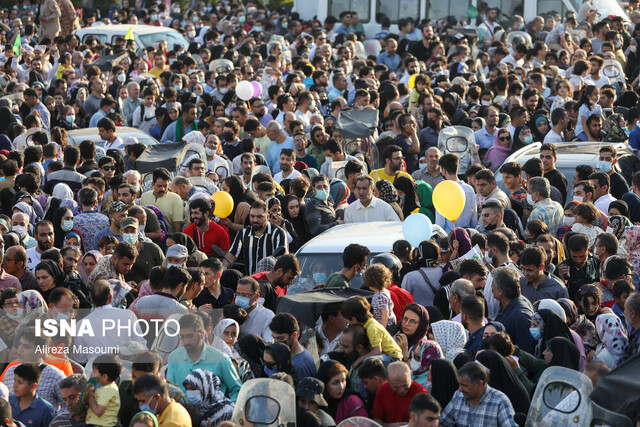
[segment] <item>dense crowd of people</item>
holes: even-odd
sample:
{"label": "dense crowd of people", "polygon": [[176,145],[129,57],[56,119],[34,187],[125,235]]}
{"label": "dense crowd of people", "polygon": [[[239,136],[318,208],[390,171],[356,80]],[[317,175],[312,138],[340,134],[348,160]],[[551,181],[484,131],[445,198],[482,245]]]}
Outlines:
{"label": "dense crowd of people", "polygon": [[[390,17],[378,16],[379,32],[367,36],[356,12],[346,10],[322,20],[302,18],[285,7],[272,11],[258,1],[180,4],[148,0],[124,1],[106,11],[88,1],[77,12],[70,0],[23,1],[0,14],[0,163],[0,364],[0,424],[7,426],[112,426],[157,427],[266,425],[244,400],[255,379],[268,379],[294,393],[298,426],[334,426],[352,417],[366,417],[388,426],[523,426],[545,369],[558,367],[584,374],[593,385],[640,352],[640,179],[636,156],[639,149],[640,13],[637,0],[626,5],[631,23],[619,16],[604,17],[586,0],[576,12],[552,13],[527,21],[481,2],[466,21],[401,18],[393,28]],[[424,215],[444,233],[414,246],[401,239],[381,255],[354,241],[345,246],[338,268],[321,259],[302,270],[295,252],[317,235],[343,224],[367,223],[400,222],[412,215]],[[132,36],[78,38],[74,30],[118,23],[167,27],[181,32],[189,44],[137,46]],[[131,126],[163,143],[184,143],[200,148],[173,171],[160,166],[143,176],[135,164],[155,149],[134,136],[119,137],[123,126]],[[313,322],[282,309],[281,299],[338,287],[348,297],[323,306]],[[454,224],[433,206],[433,190],[445,180],[457,183],[465,195],[464,208]],[[339,118],[375,111],[377,128],[355,139],[346,137]],[[597,150],[598,161],[560,172],[555,162],[582,149]],[[438,142],[442,134],[470,129],[467,152],[454,153]],[[540,152],[523,162],[508,161],[512,153],[536,141]],[[75,321],[93,333],[70,336],[55,328]],[[255,82],[253,96],[244,101],[235,90],[242,81]],[[93,129],[95,137],[71,143],[76,129]],[[167,330],[142,327],[154,323],[177,328],[173,338]],[[126,331],[105,327],[116,323],[133,325]],[[546,415],[551,424],[561,404]],[[349,283],[361,283],[362,291],[351,291]]]}

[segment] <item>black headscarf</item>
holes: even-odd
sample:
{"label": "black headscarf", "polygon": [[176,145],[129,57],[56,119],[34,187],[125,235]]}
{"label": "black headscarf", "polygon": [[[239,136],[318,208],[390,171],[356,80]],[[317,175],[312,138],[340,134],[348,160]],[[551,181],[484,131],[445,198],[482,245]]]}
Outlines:
{"label": "black headscarf", "polygon": [[[420,317],[420,321],[418,326],[415,332],[411,335],[407,335],[408,344],[409,350],[420,340],[424,338],[429,329],[430,324],[429,317],[429,313],[426,308],[419,304],[415,303],[406,306],[403,311],[403,315],[409,310],[416,314]],[[401,325],[398,331],[402,332]]]}
{"label": "black headscarf", "polygon": [[463,350],[454,358],[453,363],[457,369],[461,369],[466,363],[473,362],[474,360],[472,356],[465,350]]}
{"label": "black headscarf", "polygon": [[186,247],[189,255],[187,262],[187,267],[197,267],[199,263],[194,254],[197,250],[197,247],[191,236],[181,232],[175,232],[170,234],[165,237],[165,247],[166,245],[166,239],[169,238],[173,240],[177,244],[182,245]]}
{"label": "black headscarf", "polygon": [[[542,309],[534,313],[534,318],[541,328],[542,336],[536,346],[534,355],[539,358],[542,357],[542,353],[546,347],[546,343],[553,338],[558,337],[563,337],[572,341],[573,339],[568,326],[559,316],[549,309]],[[540,319],[543,321],[541,325]]]}
{"label": "black headscarf", "polygon": [[235,291],[237,288],[237,284],[240,279],[245,276],[239,271],[234,269],[226,269],[222,274],[220,278],[220,283],[223,287],[231,289]]}
{"label": "black headscarf", "polygon": [[234,201],[233,209],[229,216],[230,220],[234,218],[237,208],[240,203],[244,201],[244,194],[245,190],[242,181],[237,175],[231,175],[224,179],[226,185],[229,189],[229,193]]}
{"label": "black headscarf", "polygon": [[115,175],[121,175],[124,173],[125,169],[124,161],[124,157],[122,153],[119,149],[109,149],[106,153],[107,155],[115,160],[115,165],[116,169],[115,171]]}
{"label": "black headscarf", "polygon": [[577,347],[572,340],[562,337],[557,337],[549,340],[549,348],[553,356],[548,366],[559,366],[575,370],[579,370],[580,353]]}
{"label": "black headscarf", "polygon": [[61,202],[62,202],[60,198],[56,197],[50,197],[48,200],[48,208],[45,213],[45,215],[43,219],[46,220],[50,221],[53,223],[54,214],[56,211],[60,206]]}
{"label": "black headscarf", "polygon": [[527,414],[530,406],[530,397],[522,383],[520,381],[507,361],[502,355],[492,350],[486,350],[477,354],[476,359],[479,362],[490,371],[489,380],[489,386],[503,392],[510,400],[515,411],[516,412]]}
{"label": "black headscarf", "polygon": [[629,206],[628,205],[625,201],[621,200],[615,200],[611,202],[609,206],[609,210],[612,208],[616,208],[624,217],[629,218],[630,216]]}
{"label": "black headscarf", "polygon": [[394,187],[398,190],[402,191],[405,195],[404,204],[402,208],[404,217],[406,218],[418,207],[415,201],[415,190],[413,181],[409,178],[400,176],[395,179],[394,183]]}
{"label": "black headscarf", "polygon": [[2,214],[6,215],[10,218],[12,217],[14,202],[16,193],[13,188],[8,187],[0,190],[0,209]]}
{"label": "black headscarf", "polygon": [[7,130],[11,124],[16,123],[17,119],[8,107],[0,107],[0,134],[6,134]]}
{"label": "black headscarf", "polygon": [[445,320],[445,318],[443,314],[439,308],[435,306],[428,306],[424,308],[428,311],[429,315],[429,319],[431,324],[441,320]]}
{"label": "black headscarf", "polygon": [[[55,240],[54,241],[54,247],[61,249],[63,245],[65,237],[68,232],[63,231],[61,225],[62,219],[67,212],[71,212],[70,208],[64,207],[58,207],[54,212],[52,216],[51,222],[53,223]],[[52,209],[50,207],[49,211]]]}
{"label": "black headscarf", "polygon": [[458,371],[452,362],[443,358],[432,360],[430,366],[431,370],[432,384],[431,394],[440,404],[442,408],[446,407],[451,400],[455,392],[459,388],[458,377]]}
{"label": "black headscarf", "polygon": [[288,373],[293,378],[294,384],[297,384],[297,375],[293,366],[290,348],[286,344],[279,342],[275,342],[265,348],[264,353],[270,353],[276,362],[278,372]]}
{"label": "black headscarf", "polygon": [[7,234],[3,235],[5,251],[9,248],[13,246],[22,246],[22,237],[18,235],[18,233],[11,231],[10,230]]}
{"label": "black headscarf", "polygon": [[264,377],[262,362],[263,353],[266,346],[265,342],[259,335],[253,334],[249,334],[241,337],[234,345],[235,349],[241,357],[243,359],[248,362],[255,378],[259,378]]}
{"label": "black headscarf", "polygon": [[62,270],[58,264],[51,260],[42,260],[36,267],[34,271],[35,273],[39,270],[45,270],[54,278],[55,287],[45,291],[38,289],[45,301],[49,301],[50,294],[55,288],[61,286],[63,283],[65,278],[64,274]]}

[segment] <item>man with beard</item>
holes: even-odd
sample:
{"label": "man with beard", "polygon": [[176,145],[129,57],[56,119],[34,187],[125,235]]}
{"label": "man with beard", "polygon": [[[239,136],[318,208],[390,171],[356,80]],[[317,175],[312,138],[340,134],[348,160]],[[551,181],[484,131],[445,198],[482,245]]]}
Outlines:
{"label": "man with beard", "polygon": [[441,169],[439,165],[439,160],[441,156],[441,151],[436,147],[431,147],[426,152],[424,159],[426,163],[419,162],[419,169],[412,173],[412,178],[415,180],[422,180],[434,188],[441,182],[444,180]]}
{"label": "man with beard", "polygon": [[287,294],[288,286],[292,284],[294,280],[301,272],[298,260],[294,254],[287,254],[278,258],[272,270],[257,273],[251,276],[259,282],[260,286],[260,294],[264,299],[264,306],[275,312],[277,304],[277,298]]}
{"label": "man with beard", "polygon": [[313,377],[317,377],[317,371],[314,360],[309,351],[302,346],[298,340],[300,333],[300,328],[297,320],[291,313],[278,313],[270,322],[269,327],[271,330],[274,342],[281,342],[285,344],[289,347],[291,353],[292,363],[298,378]]}
{"label": "man with beard", "polygon": [[201,369],[209,371],[216,375],[220,380],[222,394],[228,394],[230,399],[235,402],[242,384],[231,359],[225,354],[205,344],[206,331],[201,317],[196,314],[188,314],[179,319],[179,330],[180,340],[183,346],[178,348],[168,355],[168,367],[166,377],[167,381],[178,386],[186,393],[183,382],[189,373],[197,369]]}
{"label": "man with beard", "polygon": [[249,213],[250,225],[238,232],[230,249],[225,258],[231,266],[239,259],[245,264],[248,273],[252,274],[256,273],[256,268],[259,261],[264,258],[273,254],[278,247],[282,246],[288,251],[288,243],[285,231],[281,228],[271,223],[267,218],[267,205],[261,200],[253,202]]}
{"label": "man with beard", "polygon": [[124,218],[128,216],[128,210],[129,206],[119,201],[113,201],[109,206],[107,212],[110,222],[109,228],[100,231],[95,235],[94,242],[94,247],[98,247],[98,243],[103,236],[114,236],[120,241],[122,241],[122,234],[120,228],[120,221]]}
{"label": "man with beard", "polygon": [[281,150],[279,161],[281,171],[274,175],[274,181],[280,184],[283,180],[288,179],[294,179],[298,177],[302,176],[300,172],[294,169],[294,165],[296,161],[296,150],[286,148]]}
{"label": "man with beard", "polygon": [[180,142],[185,135],[191,131],[199,129],[196,122],[198,111],[196,104],[190,103],[185,103],[183,106],[183,113],[178,119],[167,127],[161,138],[161,142]]}
{"label": "man with beard", "polygon": [[504,212],[503,206],[498,201],[489,201],[483,205],[480,217],[480,221],[476,228],[481,234],[487,235],[497,228],[500,228],[504,226],[503,220]]}
{"label": "man with beard", "polygon": [[182,200],[179,195],[168,191],[168,188],[171,178],[169,171],[165,168],[154,169],[152,181],[153,189],[143,193],[140,199],[140,205],[145,206],[152,205],[157,207],[164,215],[170,232],[182,230],[183,212]]}
{"label": "man with beard", "polygon": [[346,357],[339,359],[348,362],[346,366],[350,368],[348,382],[349,386],[353,390],[359,391],[365,398],[367,394],[363,381],[360,378],[358,372],[362,366],[352,369],[351,364],[361,357],[369,353],[371,350],[370,342],[365,329],[362,325],[354,324],[347,327],[342,333],[339,339],[338,351]]}
{"label": "man with beard", "polygon": [[403,169],[404,157],[401,148],[396,145],[390,145],[383,150],[383,156],[385,164],[384,168],[374,170],[370,173],[375,182],[382,180],[387,180],[393,184],[396,178],[402,176],[412,179],[410,175],[402,170]]}
{"label": "man with beard", "polygon": [[208,199],[202,198],[197,198],[189,203],[189,211],[192,224],[185,228],[183,232],[192,237],[199,250],[203,252],[210,257],[215,255],[212,248],[213,245],[217,246],[223,251],[229,250],[230,244],[229,235],[224,228],[219,225],[214,221],[210,219],[214,208],[213,204]]}
{"label": "man with beard", "polygon": [[[151,295],[146,295],[140,298],[132,304],[131,309],[139,319],[159,319],[163,320],[174,314],[185,314],[189,312],[188,308],[178,302],[191,278],[191,277],[185,268],[173,266],[167,269],[162,290]],[[146,336],[148,342],[152,342],[149,335]]]}
{"label": "man with beard", "polygon": [[482,348],[482,344],[485,321],[484,313],[485,309],[483,300],[476,295],[472,295],[463,299],[461,303],[461,323],[468,332],[469,336],[468,340],[465,346],[465,350],[474,358],[476,354]]}
{"label": "man with beard", "polygon": [[53,243],[55,238],[53,224],[47,220],[43,220],[36,225],[35,232],[37,246],[31,248],[27,250],[28,259],[27,264],[27,268],[33,272],[35,268],[41,261],[41,257],[43,252],[53,247]]}

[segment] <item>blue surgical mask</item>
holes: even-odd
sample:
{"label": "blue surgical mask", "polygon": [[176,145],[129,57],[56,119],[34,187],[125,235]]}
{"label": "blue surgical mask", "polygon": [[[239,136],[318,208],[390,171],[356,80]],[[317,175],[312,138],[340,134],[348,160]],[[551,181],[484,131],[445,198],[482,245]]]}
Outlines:
{"label": "blue surgical mask", "polygon": [[156,408],[154,409],[150,407],[149,402],[153,399],[153,395],[145,404],[141,405],[139,409],[140,409],[141,412],[149,412],[152,414],[156,415],[157,413],[157,408],[158,404],[156,404]]}
{"label": "blue surgical mask", "polygon": [[202,401],[203,399],[201,394],[199,390],[186,390],[186,396],[189,403],[195,405],[199,405]]}
{"label": "blue surgical mask", "polygon": [[251,302],[250,298],[241,296],[236,296],[235,299],[235,305],[246,310],[250,308],[251,306]]}
{"label": "blue surgical mask", "polygon": [[533,137],[532,135],[528,135],[523,138],[524,143],[527,144],[531,144],[533,141]]}
{"label": "blue surgical mask", "polygon": [[174,85],[174,89],[179,92],[182,90],[182,86],[180,85]]}
{"label": "blue surgical mask", "polygon": [[425,169],[423,168],[427,167],[428,164],[426,163],[419,163],[418,167],[420,168],[418,169]]}
{"label": "blue surgical mask", "polygon": [[263,30],[261,26],[254,26],[252,31],[258,32],[262,32],[262,30]]}
{"label": "blue surgical mask", "polygon": [[325,282],[327,277],[326,274],[327,273],[313,273],[313,280],[316,284]]}
{"label": "blue surgical mask", "polygon": [[73,115],[70,115],[66,116],[66,119],[67,123],[72,124],[75,122],[75,116]]}
{"label": "blue surgical mask", "polygon": [[24,309],[22,308],[18,308],[17,310],[17,314],[15,315],[12,314],[7,311],[6,313],[9,318],[15,320],[19,320],[23,317],[24,311]]}
{"label": "blue surgical mask", "polygon": [[58,313],[55,318],[56,321],[59,322],[63,320],[68,321],[70,320],[70,316],[62,313]]}
{"label": "blue surgical mask", "polygon": [[[123,236],[123,241],[133,244],[134,244],[137,242],[138,238],[138,234],[136,233],[125,233],[121,236]],[[181,266],[181,264],[173,264],[171,265]]]}
{"label": "blue surgical mask", "polygon": [[316,198],[319,200],[324,201],[328,199],[329,195],[329,190],[316,190]]}
{"label": "blue surgical mask", "polygon": [[238,19],[238,20],[240,23],[244,23],[246,21],[246,17],[244,16],[240,16]]}
{"label": "blue surgical mask", "polygon": [[530,333],[532,337],[536,340],[540,340],[542,338],[542,334],[540,330],[540,328],[529,328]]}
{"label": "blue surgical mask", "polygon": [[72,230],[73,228],[73,220],[64,220],[62,223],[61,227],[63,231],[68,232]]}
{"label": "blue surgical mask", "polygon": [[269,377],[274,374],[278,372],[277,367],[271,368],[270,368],[267,366],[266,365],[263,369],[264,373]]}
{"label": "blue surgical mask", "polygon": [[612,168],[612,164],[611,162],[603,161],[598,161],[598,162],[597,166],[600,171],[606,173],[610,172]]}
{"label": "blue surgical mask", "polygon": [[184,266],[182,264],[172,263],[167,263],[167,269],[171,268],[172,267],[176,267],[180,268]]}

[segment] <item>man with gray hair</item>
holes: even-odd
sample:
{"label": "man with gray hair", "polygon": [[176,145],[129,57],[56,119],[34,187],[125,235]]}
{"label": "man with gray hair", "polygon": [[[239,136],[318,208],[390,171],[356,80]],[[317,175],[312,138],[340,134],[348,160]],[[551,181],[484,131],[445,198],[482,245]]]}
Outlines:
{"label": "man with gray hair", "polygon": [[86,409],[78,414],[78,408],[82,392],[85,386],[87,381],[83,375],[79,374],[74,374],[65,378],[59,383],[59,387],[62,398],[68,411],[58,414],[51,422],[50,427],[69,427],[85,425],[87,412]]}
{"label": "man with gray hair", "polygon": [[563,223],[564,210],[561,204],[550,199],[550,184],[546,177],[534,177],[529,180],[527,187],[528,192],[527,199],[528,204],[534,207],[527,221],[540,220],[548,226],[549,230],[549,234],[555,235],[557,230]]}
{"label": "man with gray hair", "polygon": [[267,136],[270,140],[270,141],[266,155],[267,164],[272,168],[272,173],[275,174],[281,171],[279,163],[280,153],[282,149],[288,148],[295,151],[295,148],[292,137],[288,137],[283,131],[282,126],[275,120],[268,123],[266,130]]}
{"label": "man with gray hair", "polygon": [[127,121],[128,126],[132,126],[132,122],[135,110],[139,107],[142,103],[139,97],[140,93],[140,87],[138,83],[134,82],[130,82],[127,86],[128,97],[123,101],[123,113]]}
{"label": "man with gray hair", "polygon": [[513,343],[525,351],[532,352],[536,344],[536,340],[532,336],[529,331],[531,324],[531,320],[534,313],[533,307],[529,301],[525,297],[521,295],[520,284],[520,274],[516,269],[509,267],[498,267],[492,271],[493,282],[492,287],[493,296],[500,302],[501,310],[495,320],[502,323],[505,327],[506,331],[511,337]]}
{"label": "man with gray hair", "polygon": [[[419,163],[419,169],[412,173],[412,178],[415,180],[421,180],[429,184],[434,189],[438,183],[445,181],[439,164],[439,160],[442,154],[440,150],[436,147],[429,147],[426,152],[424,158],[420,158]],[[427,165],[420,168],[422,164],[426,164]]]}
{"label": "man with gray hair", "polygon": [[474,286],[472,282],[466,279],[456,279],[452,284],[449,299],[449,303],[451,311],[456,314],[451,320],[461,323],[461,303],[464,298],[475,295],[475,290]]}

